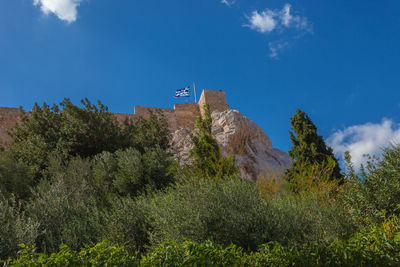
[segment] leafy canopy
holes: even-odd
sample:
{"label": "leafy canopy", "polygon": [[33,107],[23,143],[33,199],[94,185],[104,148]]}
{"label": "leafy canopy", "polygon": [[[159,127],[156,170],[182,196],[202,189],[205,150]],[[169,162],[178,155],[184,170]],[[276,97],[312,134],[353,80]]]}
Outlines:
{"label": "leafy canopy", "polygon": [[10,133],[12,140],[9,151],[13,157],[31,167],[37,179],[44,175],[49,165],[49,158],[53,153],[67,160],[72,157],[77,156],[84,158],[92,157],[104,151],[113,152],[131,147],[143,154],[148,149],[157,147],[163,150],[168,149],[169,137],[166,120],[161,113],[151,114],[148,120],[140,118],[127,119],[121,126],[113,114],[99,100],[97,105],[91,104],[88,99],[81,100],[82,107],[75,106],[69,99],[64,99],[60,104],[50,107],[45,102],[41,108],[37,103],[31,112],[26,113],[21,108],[20,123]]}

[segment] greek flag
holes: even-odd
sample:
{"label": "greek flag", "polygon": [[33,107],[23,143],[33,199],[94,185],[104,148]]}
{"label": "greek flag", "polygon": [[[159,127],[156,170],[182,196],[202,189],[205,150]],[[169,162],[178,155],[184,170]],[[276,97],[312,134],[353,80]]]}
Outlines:
{"label": "greek flag", "polygon": [[176,90],[175,97],[188,97],[190,96],[189,91],[190,86],[187,87],[182,89],[180,89]]}

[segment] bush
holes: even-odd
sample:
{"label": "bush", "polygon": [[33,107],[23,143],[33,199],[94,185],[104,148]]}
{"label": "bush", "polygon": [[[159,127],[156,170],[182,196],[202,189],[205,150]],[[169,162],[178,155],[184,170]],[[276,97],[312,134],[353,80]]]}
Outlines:
{"label": "bush", "polygon": [[342,198],[342,203],[349,211],[354,221],[360,222],[364,225],[366,224],[382,222],[385,216],[393,214],[400,215],[400,210],[399,206],[400,202],[400,145],[393,145],[391,148],[385,149],[381,159],[377,162],[370,162],[360,175],[355,174],[350,168],[348,175],[348,183]]}
{"label": "bush", "polygon": [[143,253],[149,244],[149,225],[147,221],[145,206],[141,201],[136,201],[128,197],[120,198],[119,197],[112,200],[110,209],[104,212],[103,216],[104,226],[103,235],[102,233],[103,238],[110,240],[113,243],[123,245],[129,253],[134,254],[137,252]]}
{"label": "bush", "polygon": [[143,155],[139,150],[132,148],[117,151],[113,154],[106,152],[96,156],[94,159],[94,181],[99,191],[105,194],[112,192],[117,192],[121,195],[129,195],[133,197],[146,190],[159,190],[165,188],[169,183],[173,182],[173,176],[169,173],[169,168],[173,161],[172,157],[158,146],[154,148],[145,149]]}
{"label": "bush", "polygon": [[30,245],[34,244],[34,242],[39,233],[39,223],[31,218],[26,217],[25,213],[22,210],[20,205],[12,198],[8,200],[1,197],[0,198],[0,260],[15,256],[18,249],[18,244],[25,243]]}
{"label": "bush", "polygon": [[36,243],[37,247],[42,251],[47,253],[56,251],[61,244],[66,244],[75,249],[79,249],[84,243],[89,244],[95,244],[98,240],[100,225],[98,222],[98,213],[96,205],[96,192],[90,182],[91,178],[91,167],[89,161],[78,158],[74,158],[66,166],[61,162],[54,161],[50,167],[50,179],[41,181],[33,191],[33,200],[28,203],[26,207],[27,214],[31,218],[40,223],[40,228],[41,235],[37,238]]}
{"label": "bush", "polygon": [[9,262],[10,265],[19,266],[139,266],[139,261],[129,255],[123,247],[111,245],[108,241],[104,241],[92,247],[86,246],[81,249],[79,253],[71,250],[67,245],[61,245],[58,253],[54,253],[49,256],[45,254],[39,253],[36,252],[35,247],[30,247],[25,245],[21,245],[22,250],[20,252],[18,258],[11,262]]}
{"label": "bush", "polygon": [[18,162],[14,159],[6,152],[0,152],[0,192],[8,199],[12,193],[16,199],[27,199],[30,195],[30,187],[33,183],[33,176],[30,170],[26,164]]}
{"label": "bush", "polygon": [[158,245],[146,255],[140,258],[129,255],[122,247],[111,245],[108,241],[104,241],[93,247],[86,246],[78,253],[70,250],[68,246],[61,246],[59,253],[48,256],[36,252],[34,248],[23,246],[18,258],[12,261],[7,264],[37,266],[97,266],[101,265],[108,266],[311,266],[400,266],[400,219],[394,215],[382,224],[365,229],[347,240],[334,242],[327,246],[316,243],[310,243],[298,248],[294,247],[287,248],[276,242],[271,242],[260,246],[257,251],[248,253],[236,245],[222,246],[210,241],[199,243],[187,240],[180,244],[173,241],[167,241]]}
{"label": "bush", "polygon": [[259,245],[272,241],[278,241],[285,245],[301,245],[308,242],[320,240],[325,243],[348,235],[352,229],[346,226],[347,220],[338,210],[332,207],[324,207],[317,197],[311,196],[307,198],[300,196],[296,196],[264,200],[254,184],[242,179],[225,179],[216,184],[202,180],[194,179],[187,182],[179,182],[174,188],[170,188],[166,194],[159,194],[155,196],[150,205],[150,216],[152,220],[153,231],[151,235],[152,245],[162,243],[165,239],[181,243],[186,237],[197,242],[203,242],[208,239],[222,245],[236,244],[246,249],[254,250]]}
{"label": "bush", "polygon": [[217,184],[201,179],[193,179],[189,181],[178,183],[174,188],[170,188],[166,194],[161,194],[155,195],[150,205],[150,216],[152,220],[152,225],[154,229],[152,233],[151,240],[153,244],[161,243],[165,240],[170,240],[178,242],[182,242],[184,238],[188,238],[198,242],[202,242],[208,239],[214,240],[218,243],[226,245],[233,243],[246,247],[255,248],[266,240],[265,234],[270,227],[268,220],[268,212],[254,185],[241,179],[228,179]]}

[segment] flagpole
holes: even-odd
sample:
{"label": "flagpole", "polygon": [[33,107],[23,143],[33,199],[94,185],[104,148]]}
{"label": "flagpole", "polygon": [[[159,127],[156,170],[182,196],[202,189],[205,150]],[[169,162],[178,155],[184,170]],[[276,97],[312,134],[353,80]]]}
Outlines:
{"label": "flagpole", "polygon": [[197,103],[196,90],[195,83],[193,80],[194,93],[195,99],[195,103]]}

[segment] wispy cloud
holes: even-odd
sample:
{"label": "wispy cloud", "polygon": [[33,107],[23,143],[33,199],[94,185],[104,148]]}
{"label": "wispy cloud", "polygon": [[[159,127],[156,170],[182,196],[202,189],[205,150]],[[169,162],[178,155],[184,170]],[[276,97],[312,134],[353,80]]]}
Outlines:
{"label": "wispy cloud", "polygon": [[221,3],[226,4],[224,5],[231,6],[233,3],[234,5],[235,0],[221,0]]}
{"label": "wispy cloud", "polygon": [[349,151],[352,158],[352,162],[357,170],[359,169],[361,164],[365,164],[367,159],[364,155],[368,154],[372,156],[380,156],[382,149],[388,147],[392,143],[400,143],[400,124],[396,124],[391,120],[387,119],[383,119],[381,123],[376,124],[372,123],[368,123],[360,125],[351,126],[335,132],[327,139],[327,143],[331,146],[336,154],[343,159],[344,153],[345,151]]}
{"label": "wispy cloud", "polygon": [[274,42],[269,42],[269,51],[270,49],[269,57],[276,59],[277,59],[279,54],[281,50],[285,49],[289,44],[288,42],[284,41],[272,41]]}
{"label": "wispy cloud", "polygon": [[[296,39],[300,36],[298,33],[312,32],[312,24],[308,21],[307,17],[292,13],[292,6],[289,4],[285,4],[281,10],[266,9],[262,11],[258,11],[256,10],[252,12],[251,16],[247,16],[248,22],[245,26],[250,28],[256,31],[261,33],[266,34],[274,32],[280,34],[287,30],[291,29],[297,32]],[[270,53],[269,56],[273,58],[277,58],[279,52],[288,46],[288,41],[270,41],[269,44]]]}
{"label": "wispy cloud", "polygon": [[77,8],[79,5],[83,0],[34,0],[34,5],[36,6],[40,6],[41,9],[43,13],[47,15],[51,13],[55,14],[58,18],[65,21],[69,23],[76,21],[77,15]]}

